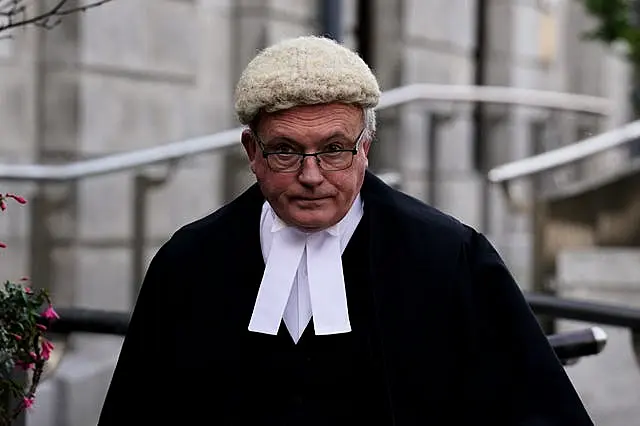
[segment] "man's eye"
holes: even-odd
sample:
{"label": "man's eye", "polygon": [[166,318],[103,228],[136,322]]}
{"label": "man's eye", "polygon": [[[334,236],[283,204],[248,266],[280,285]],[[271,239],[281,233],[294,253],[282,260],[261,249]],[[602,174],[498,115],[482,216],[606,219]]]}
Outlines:
{"label": "man's eye", "polygon": [[327,151],[336,151],[344,149],[342,144],[338,143],[332,143],[325,147],[326,152]]}
{"label": "man's eye", "polygon": [[277,152],[282,152],[291,153],[295,152],[294,148],[289,145],[285,144],[278,144],[271,150]]}

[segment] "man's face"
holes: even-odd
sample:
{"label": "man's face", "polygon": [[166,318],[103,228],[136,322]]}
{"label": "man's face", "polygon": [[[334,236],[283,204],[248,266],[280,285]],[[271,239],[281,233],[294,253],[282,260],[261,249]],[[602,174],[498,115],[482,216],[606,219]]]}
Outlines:
{"label": "man's face", "polygon": [[259,142],[250,130],[243,132],[242,141],[263,194],[280,218],[287,224],[308,231],[325,229],[339,222],[347,213],[361,188],[368,163],[367,157],[370,145],[370,141],[366,132],[361,139],[358,150],[350,167],[343,170],[331,171],[324,170],[314,157],[305,157],[301,168],[293,172],[274,171],[262,154],[259,141],[263,142],[265,151],[312,153],[338,149],[353,149],[364,126],[363,110],[355,106],[340,104],[323,105],[301,106],[270,114],[261,114],[256,130]]}

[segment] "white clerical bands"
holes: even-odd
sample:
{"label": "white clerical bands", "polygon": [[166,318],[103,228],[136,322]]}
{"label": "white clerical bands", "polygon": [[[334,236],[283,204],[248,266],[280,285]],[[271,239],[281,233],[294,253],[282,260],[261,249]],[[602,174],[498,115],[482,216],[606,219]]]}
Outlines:
{"label": "white clerical bands", "polygon": [[351,332],[342,265],[341,256],[363,213],[362,203],[359,196],[350,211],[340,223],[323,231],[312,233],[306,233],[285,225],[277,217],[269,205],[265,203],[261,220],[261,239],[266,266],[249,326],[250,331],[276,335],[282,319],[295,342],[299,340],[311,318],[313,318],[315,334],[322,335]]}

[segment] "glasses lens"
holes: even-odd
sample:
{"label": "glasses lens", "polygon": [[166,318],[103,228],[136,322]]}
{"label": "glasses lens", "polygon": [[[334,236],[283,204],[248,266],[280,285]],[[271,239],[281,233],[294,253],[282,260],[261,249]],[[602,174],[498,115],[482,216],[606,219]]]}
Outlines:
{"label": "glasses lens", "polygon": [[[319,167],[324,170],[329,171],[336,171],[348,168],[352,165],[354,154],[351,152],[344,152],[327,152],[317,155],[319,162]],[[278,172],[293,172],[299,170],[302,164],[302,156],[299,154],[289,153],[284,153],[280,154],[272,154],[267,157],[268,164],[271,169]]]}
{"label": "glasses lens", "polygon": [[353,159],[353,153],[351,152],[339,151],[341,152],[329,152],[323,153],[318,156],[320,160],[320,167],[326,170],[340,170],[345,169],[351,166]]}
{"label": "glasses lens", "polygon": [[300,165],[301,160],[301,156],[297,154],[291,153],[293,154],[282,153],[284,154],[275,154],[269,155],[267,160],[270,168],[276,171],[283,171],[296,170]]}

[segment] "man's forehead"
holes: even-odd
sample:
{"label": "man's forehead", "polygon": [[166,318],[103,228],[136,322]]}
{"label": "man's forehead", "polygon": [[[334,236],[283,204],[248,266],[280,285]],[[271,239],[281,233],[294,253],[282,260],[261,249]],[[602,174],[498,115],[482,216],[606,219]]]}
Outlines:
{"label": "man's forehead", "polygon": [[274,137],[280,136],[287,137],[292,137],[296,135],[307,136],[314,135],[319,138],[342,135],[348,137],[355,132],[359,132],[363,122],[363,109],[350,105],[337,105],[323,105],[295,107],[291,109],[263,115],[260,121],[262,132]]}

